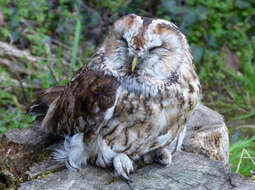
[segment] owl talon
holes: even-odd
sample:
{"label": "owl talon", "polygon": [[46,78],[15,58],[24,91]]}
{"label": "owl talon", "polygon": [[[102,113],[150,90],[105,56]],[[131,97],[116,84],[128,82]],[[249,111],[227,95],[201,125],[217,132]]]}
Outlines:
{"label": "owl talon", "polygon": [[156,162],[165,166],[169,166],[170,165],[172,161],[172,157],[171,152],[166,148],[162,148],[164,149],[160,149],[156,151],[156,157],[154,158],[155,162]]}
{"label": "owl talon", "polygon": [[133,164],[131,159],[125,154],[118,154],[113,160],[113,165],[115,169],[115,172],[117,176],[121,176],[125,179],[130,182],[132,182],[131,178],[129,176],[130,173],[133,172],[134,168],[133,170]]}

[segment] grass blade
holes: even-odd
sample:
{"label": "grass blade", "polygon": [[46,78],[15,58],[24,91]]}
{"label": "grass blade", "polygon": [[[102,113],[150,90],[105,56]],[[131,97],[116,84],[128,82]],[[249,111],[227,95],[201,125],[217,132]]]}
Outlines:
{"label": "grass blade", "polygon": [[74,41],[72,51],[71,67],[72,70],[70,74],[71,76],[72,74],[75,69],[75,68],[77,57],[78,50],[79,46],[79,42],[81,30],[81,23],[80,18],[77,17],[76,21],[75,32]]}

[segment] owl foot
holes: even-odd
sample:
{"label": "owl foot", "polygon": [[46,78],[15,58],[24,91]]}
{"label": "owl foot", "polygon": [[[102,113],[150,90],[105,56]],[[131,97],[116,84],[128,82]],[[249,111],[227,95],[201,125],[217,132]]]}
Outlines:
{"label": "owl foot", "polygon": [[166,148],[162,148],[164,149],[160,149],[155,152],[156,154],[154,159],[155,161],[156,162],[165,166],[169,166],[170,165],[172,161],[172,157],[171,152]]}
{"label": "owl foot", "polygon": [[130,177],[129,176],[130,173],[133,172],[134,168],[133,170],[133,164],[131,159],[125,154],[121,153],[122,154],[118,154],[113,160],[113,165],[115,169],[115,172],[117,176],[121,176],[127,180],[127,181],[131,181]]}

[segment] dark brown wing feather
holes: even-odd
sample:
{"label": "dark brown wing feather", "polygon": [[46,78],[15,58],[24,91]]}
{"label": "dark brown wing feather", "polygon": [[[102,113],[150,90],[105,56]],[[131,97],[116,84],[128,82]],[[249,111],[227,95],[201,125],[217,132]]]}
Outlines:
{"label": "dark brown wing feather", "polygon": [[87,132],[94,127],[99,123],[103,121],[105,111],[114,105],[116,91],[119,86],[119,84],[115,78],[111,76],[107,76],[100,72],[90,71],[86,70],[79,73],[75,76],[75,80],[69,82],[68,86],[64,90],[60,97],[54,101],[50,107],[48,112],[43,122],[43,127],[47,128],[50,131],[60,134],[67,134],[79,132]]}
{"label": "dark brown wing feather", "polygon": [[39,92],[36,99],[35,99],[29,107],[29,111],[31,114],[38,115],[44,115],[46,114],[51,103],[58,97],[63,93],[64,89],[64,87],[62,86],[57,86],[48,89],[44,91]]}

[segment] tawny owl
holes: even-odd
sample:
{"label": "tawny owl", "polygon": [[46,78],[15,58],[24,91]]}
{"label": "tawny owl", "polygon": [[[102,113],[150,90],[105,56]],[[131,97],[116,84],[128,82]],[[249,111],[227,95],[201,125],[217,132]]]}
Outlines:
{"label": "tawny owl", "polygon": [[53,133],[67,135],[62,149],[55,151],[55,158],[64,162],[69,169],[78,169],[89,162],[100,167],[113,166],[117,174],[127,179],[133,170],[133,161],[143,158],[146,163],[154,160],[165,165],[170,165],[172,152],[180,148],[185,134],[185,125],[199,100],[200,94],[200,84],[192,60],[190,50],[185,37],[173,23],[164,20],[147,18],[131,14],[115,22],[112,30],[94,54],[90,62],[79,70],[71,79],[66,87],[55,87],[47,90],[40,95],[30,108],[31,113],[46,112],[45,118],[42,123],[42,127]]}

